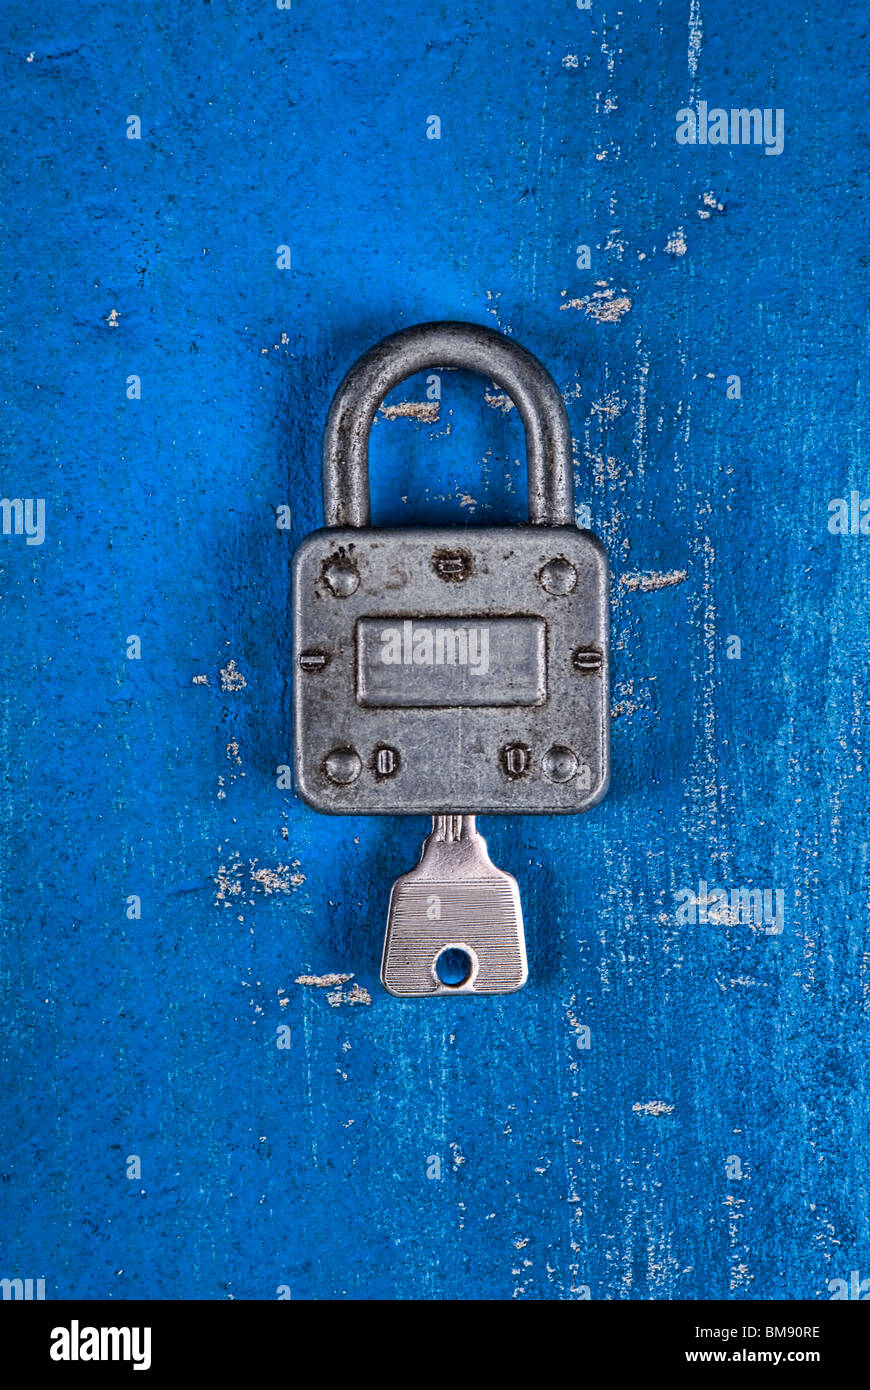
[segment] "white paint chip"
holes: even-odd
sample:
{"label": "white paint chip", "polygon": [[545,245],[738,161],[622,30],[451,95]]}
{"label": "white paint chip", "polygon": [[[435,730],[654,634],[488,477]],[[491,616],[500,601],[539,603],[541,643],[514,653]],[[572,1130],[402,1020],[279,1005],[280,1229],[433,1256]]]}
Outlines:
{"label": "white paint chip", "polygon": [[327,994],[327,1001],[331,1007],[338,1007],[342,1004],[355,1005],[370,1005],[372,1001],[370,993],[363,987],[355,983],[350,990],[344,992],[340,989],[334,991]]}
{"label": "white paint chip", "polygon": [[485,393],[485,400],[488,405],[493,408],[507,414],[514,409],[514,403],[509,395],[490,393]]}
{"label": "white paint chip", "polygon": [[301,985],[319,988],[329,988],[343,984],[353,979],[353,974],[330,973],[321,976],[313,975],[302,975],[296,978],[296,983]]}
{"label": "white paint chip", "polygon": [[238,691],[246,687],[247,683],[246,679],[237,666],[235,660],[231,659],[225,668],[220,670],[220,680],[221,690],[226,693]]}
{"label": "white paint chip", "polygon": [[411,401],[388,406],[382,405],[379,412],[386,418],[392,420],[398,418],[414,418],[426,423],[439,423],[440,402],[436,401],[415,402]]}
{"label": "white paint chip", "polygon": [[654,1101],[637,1102],[633,1104],[632,1109],[634,1113],[644,1114],[654,1116],[668,1115],[673,1113],[675,1107],[661,1100],[652,1100]]}
{"label": "white paint chip", "polygon": [[623,575],[620,580],[622,587],[629,591],[650,592],[674,586],[683,583],[687,577],[687,570],[673,570],[665,572],[640,572]]}
{"label": "white paint chip", "polygon": [[296,978],[296,983],[305,986],[329,990],[326,996],[327,1003],[334,1008],[346,1004],[351,1006],[362,1005],[371,1005],[372,1001],[369,991],[355,982],[348,991],[341,988],[354,978],[352,973],[329,973],[324,975],[303,975]]}
{"label": "white paint chip", "polygon": [[559,306],[561,311],[568,309],[583,309],[586,315],[601,323],[616,323],[632,308],[632,301],[625,292],[616,293],[612,287],[603,287],[595,290],[592,295],[584,299],[570,299]]}

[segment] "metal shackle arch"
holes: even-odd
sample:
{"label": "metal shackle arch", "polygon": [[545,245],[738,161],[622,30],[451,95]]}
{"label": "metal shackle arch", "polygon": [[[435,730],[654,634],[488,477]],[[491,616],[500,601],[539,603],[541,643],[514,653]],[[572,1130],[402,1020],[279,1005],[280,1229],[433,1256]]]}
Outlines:
{"label": "metal shackle arch", "polygon": [[367,351],[348,371],[335,393],[328,415],[323,446],[323,482],[325,518],[327,527],[365,527],[369,525],[368,438],[376,412],[390,390],[407,377],[427,368],[450,367],[471,370],[496,382],[512,399],[525,426],[530,523],[551,526],[574,525],[572,441],[564,402],[551,376],[538,359],[511,339],[487,327],[471,323],[446,321],[416,325],[386,337]]}

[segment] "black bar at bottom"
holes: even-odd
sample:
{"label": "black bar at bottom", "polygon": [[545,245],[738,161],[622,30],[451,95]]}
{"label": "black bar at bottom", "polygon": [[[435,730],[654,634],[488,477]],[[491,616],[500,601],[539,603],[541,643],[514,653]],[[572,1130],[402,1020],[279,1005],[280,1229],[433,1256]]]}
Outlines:
{"label": "black bar at bottom", "polygon": [[292,1378],[313,1361],[340,1374],[342,1363],[367,1365],[375,1374],[399,1336],[408,1355],[403,1374],[414,1380],[461,1365],[470,1373],[483,1355],[489,1384],[498,1373],[515,1380],[517,1347],[521,1345],[545,1376],[556,1355],[580,1373],[594,1355],[596,1365],[619,1373],[668,1374],[678,1367],[702,1373],[711,1365],[738,1372],[745,1366],[812,1369],[828,1377],[862,1365],[869,1326],[864,1309],[834,1302],[608,1302],[547,1305],[485,1302],[393,1303],[328,1303],[295,1302],[0,1301],[0,1366],[14,1365],[18,1381],[34,1373],[64,1378],[80,1374],[147,1375],[160,1382],[168,1375],[250,1372]]}

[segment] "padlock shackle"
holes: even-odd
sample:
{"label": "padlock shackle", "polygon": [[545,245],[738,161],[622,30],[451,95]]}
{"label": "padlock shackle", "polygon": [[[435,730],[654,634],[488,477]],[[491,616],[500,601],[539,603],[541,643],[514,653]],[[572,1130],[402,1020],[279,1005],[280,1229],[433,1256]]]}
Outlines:
{"label": "padlock shackle", "polygon": [[323,449],[323,481],[325,520],[328,527],[363,527],[369,525],[368,438],[377,410],[389,392],[405,378],[427,368],[448,367],[470,370],[496,382],[511,397],[525,425],[530,519],[534,525],[574,525],[572,443],[564,402],[551,376],[538,359],[511,339],[489,328],[472,323],[447,321],[422,324],[401,330],[374,345],[350,368],[335,393],[327,419]]}

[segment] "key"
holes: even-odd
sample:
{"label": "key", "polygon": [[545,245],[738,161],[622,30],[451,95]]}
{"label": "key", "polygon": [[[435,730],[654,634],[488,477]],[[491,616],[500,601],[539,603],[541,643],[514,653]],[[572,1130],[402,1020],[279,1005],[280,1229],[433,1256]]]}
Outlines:
{"label": "key", "polygon": [[462,994],[505,994],[522,988],[528,976],[521,903],[516,879],[496,867],[489,858],[485,838],[477,831],[475,815],[433,815],[431,832],[425,840],[419,864],[396,881],[391,892],[380,979],[388,991],[398,997]]}

